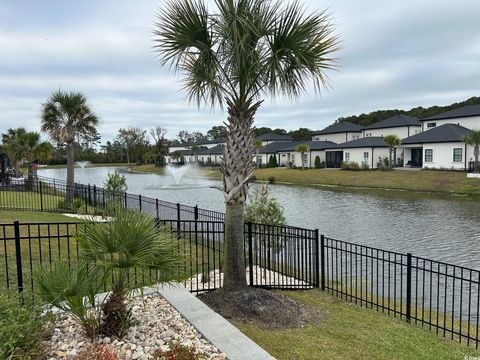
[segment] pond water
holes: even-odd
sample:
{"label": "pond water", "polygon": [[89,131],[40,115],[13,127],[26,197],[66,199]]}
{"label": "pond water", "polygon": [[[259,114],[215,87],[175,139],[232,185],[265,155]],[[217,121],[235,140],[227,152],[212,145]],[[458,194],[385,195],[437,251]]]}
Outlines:
{"label": "pond water", "polygon": [[[399,252],[410,252],[414,255],[464,266],[480,269],[480,204],[478,199],[407,192],[391,191],[341,191],[337,189],[295,186],[271,185],[270,191],[284,208],[286,218],[289,225],[310,228],[318,228],[321,234],[337,239]],[[128,192],[157,198],[168,201],[192,205],[211,210],[224,211],[223,194],[218,188],[222,185],[220,181],[203,178],[186,173],[177,185],[171,175],[141,174],[126,173]],[[75,169],[76,182],[102,186],[108,174],[119,168],[105,167],[88,167]],[[39,175],[62,179],[66,178],[66,169],[40,169]]]}

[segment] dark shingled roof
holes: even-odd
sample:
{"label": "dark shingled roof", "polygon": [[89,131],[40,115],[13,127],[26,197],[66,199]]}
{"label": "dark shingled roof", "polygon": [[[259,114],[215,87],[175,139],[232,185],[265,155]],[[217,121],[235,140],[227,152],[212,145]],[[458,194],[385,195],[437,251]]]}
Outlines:
{"label": "dark shingled roof", "polygon": [[478,105],[470,105],[464,106],[460,108],[452,110],[442,113],[423,119],[419,120],[422,121],[427,121],[445,119],[464,117],[475,116],[480,116],[480,104],[476,104]]}
{"label": "dark shingled roof", "polygon": [[294,139],[288,135],[281,135],[274,133],[268,133],[259,136],[255,138],[256,140],[267,141],[291,141]]}
{"label": "dark shingled roof", "polygon": [[198,154],[205,155],[219,155],[223,154],[224,145],[223,144],[219,144],[219,145],[213,147],[205,150]]}
{"label": "dark shingled roof", "polygon": [[421,123],[416,118],[408,116],[403,114],[399,114],[384,120],[377,122],[366,127],[365,129],[377,129],[397,127],[408,126],[421,126]]}
{"label": "dark shingled roof", "polygon": [[314,133],[313,135],[330,134],[340,133],[347,132],[361,132],[362,129],[364,129],[362,126],[352,123],[345,121],[341,122],[335,123],[327,127],[320,131]]}
{"label": "dark shingled roof", "polygon": [[310,149],[311,150],[323,150],[331,147],[337,145],[336,143],[329,141],[297,141],[288,144],[277,151],[281,152],[292,151],[296,151],[296,149],[299,145],[303,144],[307,145]]}
{"label": "dark shingled roof", "polygon": [[365,137],[363,138],[357,139],[346,142],[339,144],[335,144],[335,146],[332,146],[331,149],[358,148],[375,147],[388,147],[388,145],[384,142],[384,138],[382,137]]}
{"label": "dark shingled roof", "polygon": [[277,153],[279,150],[284,148],[291,144],[293,142],[282,141],[278,141],[280,142],[273,142],[259,149],[259,153],[262,154],[268,154]]}
{"label": "dark shingled roof", "polygon": [[208,140],[202,140],[197,142],[189,143],[185,143],[171,144],[168,146],[173,147],[189,147],[196,144],[202,146],[200,145],[218,144],[225,143],[225,139],[223,138],[218,138],[220,139]]}
{"label": "dark shingled roof", "polygon": [[417,144],[428,143],[451,142],[463,142],[465,135],[469,133],[471,130],[456,124],[445,124],[429,130],[413,135],[402,140],[402,144]]}

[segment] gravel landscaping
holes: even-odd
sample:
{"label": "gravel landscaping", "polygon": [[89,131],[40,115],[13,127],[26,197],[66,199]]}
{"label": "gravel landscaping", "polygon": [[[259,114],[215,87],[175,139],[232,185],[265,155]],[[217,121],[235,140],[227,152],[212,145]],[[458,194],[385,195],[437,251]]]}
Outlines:
{"label": "gravel landscaping", "polygon": [[[131,360],[142,359],[151,359],[154,352],[159,349],[166,351],[172,341],[188,347],[194,347],[197,352],[204,354],[206,359],[226,359],[225,354],[220,353],[213,345],[200,334],[172,307],[159,295],[146,295],[142,301],[141,297],[132,298],[131,302],[134,318],[139,322],[131,328],[123,339],[115,339],[106,337],[95,339],[96,343],[108,344],[116,351],[120,359]],[[52,329],[48,339],[43,341],[43,347],[48,349],[48,359],[66,359],[73,358],[93,342],[85,334],[80,325],[73,320],[71,316],[61,314],[59,319]]]}

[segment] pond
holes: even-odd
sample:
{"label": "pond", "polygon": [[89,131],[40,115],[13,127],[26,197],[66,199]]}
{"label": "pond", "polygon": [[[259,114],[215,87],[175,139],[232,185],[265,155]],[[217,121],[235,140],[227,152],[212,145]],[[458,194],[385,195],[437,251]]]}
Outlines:
{"label": "pond", "polygon": [[[286,218],[289,225],[310,228],[318,228],[321,234],[337,239],[399,252],[410,252],[414,255],[473,268],[480,269],[480,205],[478,199],[450,196],[394,191],[345,191],[336,189],[298,186],[270,185],[270,191],[284,208]],[[185,174],[179,184],[175,184],[171,175],[143,174],[126,173],[128,192],[153,197],[172,202],[177,202],[212,210],[224,211],[223,195],[219,189],[222,182]],[[119,168],[105,167],[88,167],[75,169],[76,182],[102,186],[108,174]],[[40,169],[39,175],[62,179],[66,178],[66,169]]]}

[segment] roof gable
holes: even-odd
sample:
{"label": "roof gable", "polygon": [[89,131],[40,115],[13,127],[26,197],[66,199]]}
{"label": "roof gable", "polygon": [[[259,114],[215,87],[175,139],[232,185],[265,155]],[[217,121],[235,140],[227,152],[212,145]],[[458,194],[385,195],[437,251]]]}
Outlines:
{"label": "roof gable", "polygon": [[314,133],[313,135],[331,134],[347,132],[361,132],[364,128],[361,126],[357,124],[352,123],[345,121],[341,121],[343,122],[338,122],[331,125],[327,127],[320,131]]}
{"label": "roof gable", "polygon": [[452,110],[419,120],[421,121],[427,121],[445,119],[464,117],[479,116],[480,116],[480,104],[476,104],[478,105],[470,105],[464,106],[460,108]]}
{"label": "roof gable", "polygon": [[407,126],[421,126],[421,122],[417,119],[403,114],[399,114],[389,118],[372,124],[366,127],[365,129],[376,129],[389,128]]}
{"label": "roof gable", "polygon": [[465,137],[471,130],[456,124],[445,124],[426,131],[413,135],[402,140],[402,144],[416,144],[427,143],[450,142],[463,142]]}
{"label": "roof gable", "polygon": [[255,138],[256,140],[267,141],[292,141],[293,139],[291,136],[287,135],[282,135],[274,133],[268,133],[259,136]]}
{"label": "roof gable", "polygon": [[389,147],[384,141],[384,137],[366,137],[358,139],[357,139],[342,143],[331,147],[333,149],[357,148],[376,147]]}

